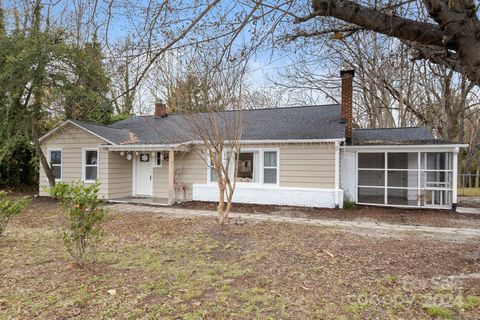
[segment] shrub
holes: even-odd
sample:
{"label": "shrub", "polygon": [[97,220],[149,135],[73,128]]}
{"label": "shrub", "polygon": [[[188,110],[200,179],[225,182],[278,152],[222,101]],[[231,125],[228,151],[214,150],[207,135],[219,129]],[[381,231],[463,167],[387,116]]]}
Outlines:
{"label": "shrub", "polygon": [[50,190],[50,194],[59,200],[62,205],[67,209],[65,213],[65,224],[63,232],[63,240],[67,250],[72,257],[81,265],[87,258],[95,256],[96,245],[101,235],[101,229],[100,225],[106,216],[107,210],[101,206],[102,202],[98,196],[99,186],[99,182],[89,185],[85,185],[80,182],[70,184],[62,183],[58,183]]}
{"label": "shrub", "polygon": [[11,219],[17,215],[29,204],[31,200],[29,197],[25,197],[17,199],[7,199],[7,193],[3,191],[0,191],[0,238],[2,237],[8,224]]}

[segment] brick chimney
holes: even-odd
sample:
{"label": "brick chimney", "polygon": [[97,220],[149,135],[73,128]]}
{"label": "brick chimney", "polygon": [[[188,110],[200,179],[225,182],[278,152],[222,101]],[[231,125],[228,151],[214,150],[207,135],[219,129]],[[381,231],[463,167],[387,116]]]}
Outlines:
{"label": "brick chimney", "polygon": [[353,103],[353,84],[354,70],[343,70],[340,72],[341,78],[341,111],[342,121],[346,122],[345,137],[347,143],[351,143],[352,139],[353,119],[352,107]]}
{"label": "brick chimney", "polygon": [[162,101],[160,100],[155,103],[155,107],[154,116],[157,117],[163,117],[167,116],[167,108],[166,104]]}

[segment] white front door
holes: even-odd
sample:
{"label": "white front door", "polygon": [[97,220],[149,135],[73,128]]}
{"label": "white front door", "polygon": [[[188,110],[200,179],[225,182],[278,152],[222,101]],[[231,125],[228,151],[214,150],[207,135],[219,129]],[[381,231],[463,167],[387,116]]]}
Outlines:
{"label": "white front door", "polygon": [[136,181],[135,187],[136,185],[135,195],[144,196],[152,196],[152,184],[153,180],[152,173],[152,164],[153,160],[150,153],[140,153],[136,158]]}

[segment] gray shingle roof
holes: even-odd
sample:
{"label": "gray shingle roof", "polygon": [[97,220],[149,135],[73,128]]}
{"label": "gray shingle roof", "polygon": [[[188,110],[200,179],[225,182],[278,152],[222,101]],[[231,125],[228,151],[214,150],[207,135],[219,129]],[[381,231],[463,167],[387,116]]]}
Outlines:
{"label": "gray shingle roof", "polygon": [[[339,105],[319,105],[317,106],[293,107],[270,109],[256,109],[243,111],[243,125],[242,140],[303,140],[326,139],[341,139],[345,137],[345,123],[341,123],[341,110]],[[115,144],[172,144],[200,140],[199,136],[192,133],[192,122],[200,123],[208,126],[210,113],[199,113],[190,116],[174,114],[159,118],[152,116],[136,116],[113,124],[109,126],[104,126],[76,120],[71,121]],[[429,128],[421,127],[413,127],[409,128],[353,129],[352,145],[388,145],[411,144],[443,144],[452,142],[436,139]],[[227,125],[233,122],[234,112],[225,112],[225,124]],[[217,116],[218,123],[223,123],[223,117]]]}
{"label": "gray shingle roof", "polygon": [[[321,106],[294,107],[271,109],[261,109],[247,110],[243,112],[243,125],[242,140],[258,140],[339,139],[344,138],[345,124],[341,122],[340,105],[323,105]],[[212,114],[204,113],[199,113],[191,116],[173,114],[160,118],[152,116],[142,116],[134,117],[115,123],[109,127],[120,129],[130,130],[135,134],[139,144],[158,144],[179,143],[200,139],[192,133],[191,126],[192,121],[208,124],[208,117]],[[234,112],[225,112],[227,124],[233,122]],[[223,124],[223,119],[218,121]]]}
{"label": "gray shingle roof", "polygon": [[127,129],[122,129],[114,128],[110,126],[105,126],[77,120],[69,120],[72,122],[94,133],[103,138],[116,144],[121,144],[128,143],[131,139],[131,135]]}
{"label": "gray shingle roof", "polygon": [[451,143],[453,142],[436,139],[429,128],[423,127],[405,127],[401,128],[389,128],[367,129],[353,129],[352,145],[396,145],[419,144],[440,144]]}

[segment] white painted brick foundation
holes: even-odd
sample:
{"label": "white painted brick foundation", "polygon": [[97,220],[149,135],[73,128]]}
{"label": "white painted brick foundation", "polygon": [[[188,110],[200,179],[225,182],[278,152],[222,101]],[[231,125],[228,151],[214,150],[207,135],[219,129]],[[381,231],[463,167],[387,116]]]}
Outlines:
{"label": "white painted brick foundation", "polygon": [[[335,189],[299,188],[292,188],[256,186],[237,186],[234,193],[233,201],[239,203],[265,204],[268,205],[286,205],[297,206],[316,207],[335,208]],[[204,201],[218,201],[218,187],[214,184],[195,184],[193,187],[193,200]],[[338,190],[339,207],[343,208],[343,190]]]}

